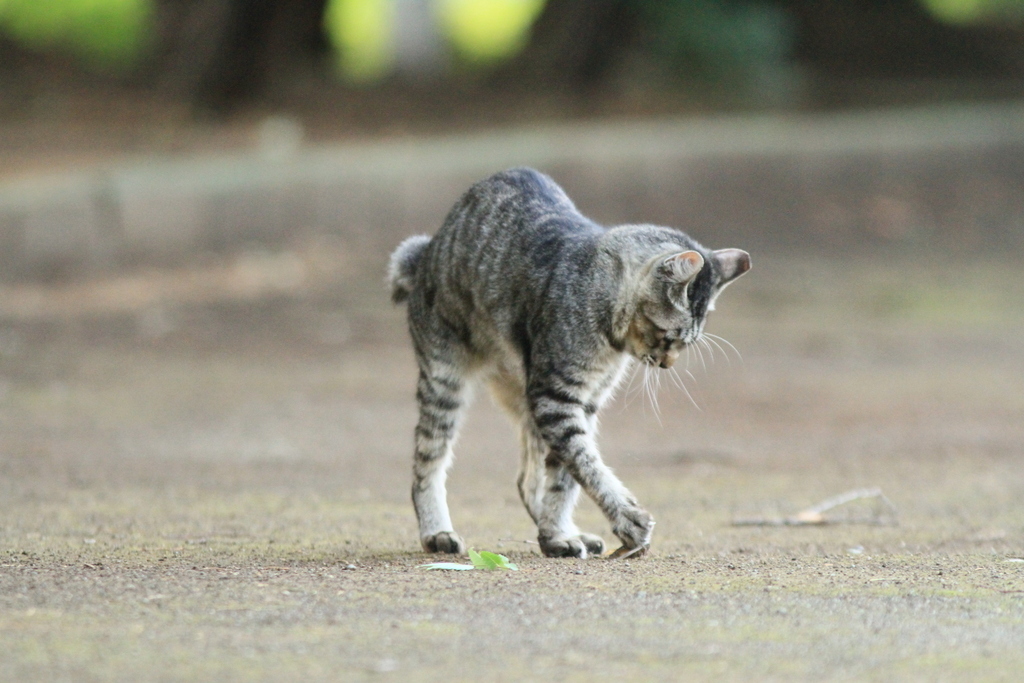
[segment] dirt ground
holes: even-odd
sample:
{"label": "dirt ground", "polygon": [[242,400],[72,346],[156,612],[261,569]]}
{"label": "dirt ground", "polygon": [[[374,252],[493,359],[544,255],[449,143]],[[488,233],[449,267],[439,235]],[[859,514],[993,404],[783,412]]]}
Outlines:
{"label": "dirt ground", "polygon": [[[155,271],[78,284],[20,285],[0,292],[0,681],[240,680],[770,680],[1019,680],[1024,662],[1024,287],[1017,260],[901,255],[860,259],[754,253],[754,270],[725,294],[708,328],[739,348],[691,362],[686,393],[664,380],[656,410],[635,378],[604,416],[601,442],[605,457],[658,520],[652,551],[642,560],[554,560],[541,557],[515,489],[517,438],[484,394],[470,413],[449,487],[455,525],[473,548],[504,553],[521,567],[517,572],[429,572],[417,566],[440,558],[420,552],[409,491],[414,369],[401,311],[387,304],[378,267],[335,267],[320,248],[208,262],[187,272]],[[837,493],[879,486],[896,510],[875,518],[872,500],[835,510],[839,523],[822,526],[735,526],[735,518],[785,516]],[[578,514],[581,527],[614,539],[595,507],[585,500]]]}

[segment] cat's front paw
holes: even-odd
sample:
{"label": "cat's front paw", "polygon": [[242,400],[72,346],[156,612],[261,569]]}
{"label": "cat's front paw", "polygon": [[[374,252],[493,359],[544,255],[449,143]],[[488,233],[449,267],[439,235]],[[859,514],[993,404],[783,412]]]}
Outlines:
{"label": "cat's front paw", "polygon": [[630,548],[646,547],[650,545],[651,537],[655,523],[653,517],[646,511],[638,507],[629,507],[621,510],[613,527],[613,532],[623,543],[625,547]]}
{"label": "cat's front paw", "polygon": [[548,537],[543,535],[538,538],[541,549],[544,555],[548,557],[567,557],[584,558],[592,556],[599,556],[604,553],[605,547],[604,541],[597,535],[582,533],[574,536],[560,536]]}
{"label": "cat's front paw", "polygon": [[443,531],[432,535],[421,538],[421,542],[425,551],[435,553],[465,554],[466,550],[465,543],[458,534],[453,531]]}
{"label": "cat's front paw", "polygon": [[585,533],[581,533],[578,538],[583,542],[587,549],[589,555],[594,556],[601,556],[605,551],[605,543],[602,538],[593,534]]}

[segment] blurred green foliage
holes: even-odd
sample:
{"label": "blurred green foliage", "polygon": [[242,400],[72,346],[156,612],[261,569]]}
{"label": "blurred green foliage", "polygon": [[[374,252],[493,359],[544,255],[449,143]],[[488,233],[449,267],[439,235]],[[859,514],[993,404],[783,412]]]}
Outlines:
{"label": "blurred green foliage", "polygon": [[324,19],[324,28],[334,49],[339,73],[347,80],[359,83],[369,83],[379,80],[388,74],[393,64],[394,56],[391,27],[394,20],[393,3],[388,0],[329,0]]}
{"label": "blurred green foliage", "polygon": [[[518,52],[526,43],[531,25],[544,7],[545,0],[435,0],[433,10],[436,28],[446,40],[452,52],[464,63],[482,65],[498,62]],[[369,83],[387,76],[394,64],[395,47],[394,42],[395,0],[330,0],[326,11],[324,25],[330,41],[335,48],[340,74],[349,81]]]}
{"label": "blurred green foliage", "polygon": [[520,51],[525,45],[529,37],[529,29],[544,7],[545,0],[437,0],[437,16],[443,31],[460,57],[467,62],[481,64],[498,62]]}
{"label": "blurred green foliage", "polygon": [[1024,19],[1024,0],[921,0],[930,13],[938,19],[947,23],[964,25],[995,21],[1009,18],[1019,20]]}
{"label": "blurred green foliage", "polygon": [[152,0],[0,0],[0,30],[32,49],[69,51],[91,65],[107,68],[128,68],[140,56],[150,35],[153,12]]}
{"label": "blurred green foliage", "polygon": [[[784,77],[796,33],[781,0],[619,0],[628,5],[638,19],[639,43],[629,47],[641,51],[669,76],[715,83],[750,84]],[[0,32],[33,50],[69,52],[93,67],[126,71],[139,61],[155,36],[155,0],[0,0]],[[528,43],[531,28],[549,0],[432,0],[435,29],[459,63],[486,67],[512,57]],[[322,23],[343,77],[350,82],[374,83],[386,77],[394,69],[396,0],[328,0]],[[938,20],[958,25],[1024,20],[1024,0],[916,0]],[[571,40],[574,35],[570,29],[563,40]]]}
{"label": "blurred green foliage", "polygon": [[688,80],[723,81],[749,81],[762,79],[771,72],[783,69],[794,40],[793,28],[786,14],[775,3],[731,0],[646,0],[638,3],[648,33],[649,49],[654,59],[675,75]]}

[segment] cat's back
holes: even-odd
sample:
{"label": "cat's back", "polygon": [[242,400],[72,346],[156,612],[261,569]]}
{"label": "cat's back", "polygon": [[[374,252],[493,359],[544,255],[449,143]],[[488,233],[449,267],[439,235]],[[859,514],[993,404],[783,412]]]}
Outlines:
{"label": "cat's back", "polygon": [[517,167],[496,173],[474,184],[464,195],[468,198],[481,201],[481,208],[490,202],[500,203],[509,203],[511,207],[523,212],[539,212],[555,211],[576,212],[576,208],[564,191],[553,179],[537,170],[527,167]]}
{"label": "cat's back", "polygon": [[568,219],[562,222],[568,227],[582,219],[573,203],[559,185],[543,173],[530,168],[514,168],[493,175],[472,185],[452,209],[437,236],[442,239],[448,233],[456,233],[467,238],[482,238],[499,231],[509,237],[511,233],[529,232],[541,222],[561,217]]}
{"label": "cat's back", "polygon": [[510,268],[517,270],[536,264],[538,256],[549,259],[557,254],[565,243],[596,235],[603,232],[602,228],[580,214],[571,200],[557,183],[543,173],[530,168],[514,168],[493,175],[471,186],[451,210],[431,244],[433,267],[448,270],[459,265],[471,266],[478,275]]}
{"label": "cat's back", "polygon": [[581,215],[561,187],[546,175],[530,168],[514,168],[491,176],[471,186],[452,208],[440,230],[431,238],[417,272],[419,295],[413,303],[414,316],[418,316],[421,308],[443,313],[446,321],[464,321],[470,329],[479,329],[485,320],[504,328],[534,311],[556,290],[566,286],[593,258],[598,237],[604,229]]}

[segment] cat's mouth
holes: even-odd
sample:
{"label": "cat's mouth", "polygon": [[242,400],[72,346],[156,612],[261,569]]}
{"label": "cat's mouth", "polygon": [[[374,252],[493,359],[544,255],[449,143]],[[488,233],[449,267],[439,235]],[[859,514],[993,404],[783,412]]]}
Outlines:
{"label": "cat's mouth", "polygon": [[667,332],[658,328],[645,316],[649,327],[656,330],[653,334],[640,325],[634,320],[627,333],[626,344],[632,355],[646,365],[668,369],[673,366],[687,342],[677,333],[671,338],[667,336]]}
{"label": "cat's mouth", "polygon": [[658,354],[648,353],[641,357],[642,362],[648,365],[659,367],[663,369],[670,369],[674,364],[680,354],[679,349],[671,349],[666,352]]}

